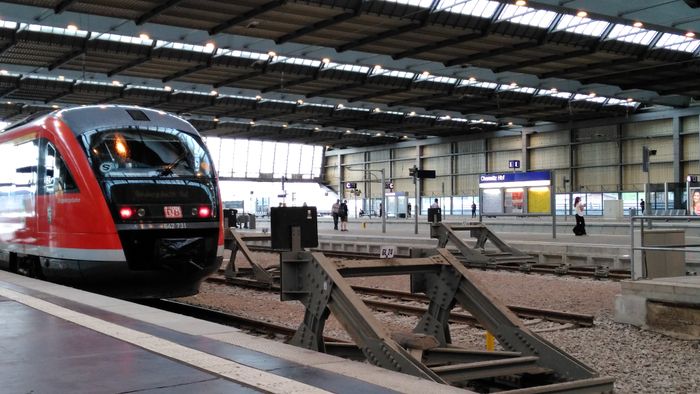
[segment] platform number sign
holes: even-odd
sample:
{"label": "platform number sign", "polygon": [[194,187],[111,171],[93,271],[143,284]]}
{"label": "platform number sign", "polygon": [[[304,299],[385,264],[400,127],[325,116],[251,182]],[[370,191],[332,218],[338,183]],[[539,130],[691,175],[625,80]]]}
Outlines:
{"label": "platform number sign", "polygon": [[515,169],[520,168],[520,160],[509,160],[509,163],[508,168],[512,168]]}
{"label": "platform number sign", "polygon": [[395,250],[395,246],[381,246],[380,251],[380,258],[393,258],[394,256]]}

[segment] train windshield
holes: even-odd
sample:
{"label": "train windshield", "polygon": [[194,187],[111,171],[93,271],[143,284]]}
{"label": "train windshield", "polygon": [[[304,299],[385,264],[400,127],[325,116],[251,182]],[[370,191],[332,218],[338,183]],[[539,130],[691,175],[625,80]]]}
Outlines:
{"label": "train windshield", "polygon": [[114,178],[119,177],[199,177],[212,178],[213,174],[210,158],[200,139],[192,135],[175,130],[129,129],[94,131],[83,135],[83,141],[92,165],[98,176]]}

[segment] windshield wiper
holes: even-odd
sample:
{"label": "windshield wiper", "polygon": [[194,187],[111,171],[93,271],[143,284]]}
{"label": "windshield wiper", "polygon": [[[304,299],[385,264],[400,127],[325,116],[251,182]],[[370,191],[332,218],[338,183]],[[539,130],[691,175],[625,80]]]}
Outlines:
{"label": "windshield wiper", "polygon": [[170,175],[173,173],[173,169],[179,165],[187,156],[188,151],[185,151],[172,162],[162,168],[159,173],[161,176],[165,176]]}

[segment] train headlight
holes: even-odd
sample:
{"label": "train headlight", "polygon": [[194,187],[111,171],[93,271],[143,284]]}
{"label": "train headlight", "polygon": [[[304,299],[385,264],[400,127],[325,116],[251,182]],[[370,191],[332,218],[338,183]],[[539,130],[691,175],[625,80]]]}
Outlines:
{"label": "train headlight", "polygon": [[144,208],[139,208],[137,211],[137,213],[138,217],[142,218],[143,217],[146,215],[146,212]]}
{"label": "train headlight", "polygon": [[128,219],[132,217],[134,213],[134,211],[132,208],[128,207],[123,207],[119,209],[119,214],[122,219]]}
{"label": "train headlight", "polygon": [[211,210],[209,206],[200,206],[198,209],[198,216],[201,218],[207,218],[211,216]]}

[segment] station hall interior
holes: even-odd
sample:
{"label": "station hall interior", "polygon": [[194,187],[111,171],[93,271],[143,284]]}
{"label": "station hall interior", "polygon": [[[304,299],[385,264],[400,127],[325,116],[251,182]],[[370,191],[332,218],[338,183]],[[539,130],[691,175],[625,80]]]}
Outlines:
{"label": "station hall interior", "polygon": [[[203,390],[242,390],[282,392],[277,384],[304,391],[350,392],[357,378],[366,392],[414,392],[439,388],[422,380],[453,383],[448,390],[536,389],[523,377],[567,359],[545,379],[553,392],[700,392],[700,165],[700,0],[113,0],[0,0],[0,137],[32,120],[93,108],[109,111],[143,109],[154,123],[154,113],[182,118],[198,133],[216,177],[215,188],[222,208],[223,235],[209,247],[227,270],[221,276],[235,282],[237,256],[250,262],[253,277],[272,286],[281,281],[279,269],[254,262],[256,248],[275,251],[275,227],[289,220],[309,220],[288,242],[321,252],[387,258],[438,260],[449,266],[459,259],[441,254],[444,247],[471,261],[468,270],[494,268],[523,274],[574,275],[615,283],[604,318],[585,308],[608,326],[623,325],[677,339],[672,345],[694,375],[647,387],[623,379],[613,367],[598,373],[559,349],[551,350],[528,332],[525,340],[502,327],[516,324],[508,312],[493,314],[475,300],[475,318],[498,322],[486,331],[500,333],[499,359],[469,353],[468,362],[514,363],[489,369],[486,375],[516,371],[513,386],[470,369],[455,379],[442,366],[402,364],[393,371],[414,368],[415,385],[373,369],[368,378],[349,364],[337,376],[330,359],[313,359],[309,364],[286,348],[261,364],[268,374],[279,361],[286,380],[268,385],[219,369],[176,358],[166,351],[155,356],[187,365],[183,380]],[[192,325],[161,337],[161,329],[175,318],[166,314],[140,321],[145,309],[121,322],[119,308],[103,300],[77,307],[84,325],[99,317],[171,342],[170,346],[192,346],[230,361],[236,345],[260,353],[268,345],[243,339],[208,322],[200,330]],[[19,304],[11,309],[38,321],[35,309],[65,320],[64,312],[27,299],[36,294],[63,307],[76,306],[84,295],[43,288],[0,271],[0,301]],[[311,329],[312,308],[306,304],[306,314],[292,343],[323,351],[323,325]],[[156,389],[162,382],[139,377],[131,388],[115,379],[98,392]],[[451,337],[437,321],[425,316],[417,326],[434,331],[441,350]],[[139,348],[134,357],[152,366],[151,347],[131,337],[119,339]],[[0,142],[2,163],[22,162],[27,153]],[[11,185],[3,181],[21,170],[4,164],[0,171],[0,195]],[[0,235],[0,257],[12,268],[13,250]],[[473,281],[459,266],[457,276],[467,281],[459,290],[481,301],[466,289]],[[107,356],[120,347],[93,337]],[[281,299],[298,300],[302,297],[280,284]],[[428,354],[391,343],[396,354]],[[289,268],[295,259],[282,252],[276,265]],[[518,340],[536,342],[533,349],[503,345]],[[545,352],[548,364],[521,358]],[[201,373],[215,376],[217,382],[200,385]],[[318,267],[332,264],[299,252]],[[366,362],[386,369],[386,363],[367,357]],[[647,371],[657,383],[665,372]],[[101,336],[112,326],[94,324]],[[411,291],[429,283],[411,280]],[[380,275],[392,270],[378,263]],[[90,387],[65,385],[65,391]],[[17,393],[30,387],[17,382]],[[98,124],[100,115],[85,115]],[[293,284],[307,292],[306,282]]]}

